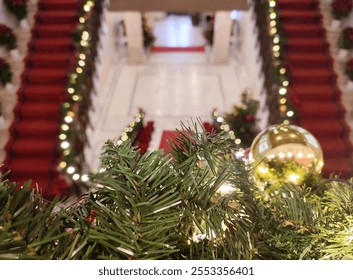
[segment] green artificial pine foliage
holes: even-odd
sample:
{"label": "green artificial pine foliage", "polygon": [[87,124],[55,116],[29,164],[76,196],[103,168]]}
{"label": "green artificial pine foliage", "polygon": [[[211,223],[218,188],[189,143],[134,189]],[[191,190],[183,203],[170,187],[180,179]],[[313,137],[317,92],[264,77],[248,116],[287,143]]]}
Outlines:
{"label": "green artificial pine foliage", "polygon": [[63,235],[59,230],[60,222],[60,214],[53,214],[53,208],[57,205],[58,199],[56,199],[51,202],[45,201],[40,194],[29,188],[30,182],[25,184],[18,189],[15,184],[3,180],[2,174],[0,172],[0,259],[26,259],[49,258],[50,254],[43,250],[43,245],[48,243],[50,244],[59,237]]}
{"label": "green artificial pine foliage", "polygon": [[0,181],[0,259],[175,259],[180,260],[201,259],[291,259],[353,259],[353,181],[335,178],[311,180],[302,185],[284,184],[269,189],[265,192],[253,181],[252,168],[242,159],[237,159],[228,133],[209,134],[193,123],[192,128],[184,126],[177,139],[172,145],[172,153],[167,155],[162,151],[156,151],[142,155],[129,141],[107,141],[103,148],[101,157],[102,171],[92,175],[93,187],[73,204],[65,207],[57,199],[50,203],[43,200],[41,195],[25,186],[18,188],[6,181]]}

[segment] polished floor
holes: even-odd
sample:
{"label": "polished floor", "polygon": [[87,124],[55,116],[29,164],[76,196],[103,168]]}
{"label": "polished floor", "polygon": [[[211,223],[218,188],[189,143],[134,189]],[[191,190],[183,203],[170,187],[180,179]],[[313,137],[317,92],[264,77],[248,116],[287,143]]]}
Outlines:
{"label": "polished floor", "polygon": [[[222,111],[230,110],[232,106],[239,101],[240,95],[248,86],[249,81],[244,78],[245,68],[235,59],[231,59],[229,63],[217,65],[209,64],[209,51],[193,53],[183,52],[161,53],[147,53],[147,62],[142,65],[128,65],[121,54],[112,46],[108,28],[108,35],[103,41],[104,55],[101,66],[103,70],[97,82],[100,86],[96,98],[96,109],[92,116],[92,127],[89,132],[91,147],[86,150],[86,157],[92,170],[99,170],[99,156],[102,146],[107,139],[119,137],[123,129],[141,108],[146,112],[146,120],[153,120],[155,124],[155,130],[149,148],[151,150],[158,149],[163,130],[173,130],[180,127],[181,122],[186,123],[192,119],[200,118],[204,121],[212,121],[211,113],[216,108]],[[154,28],[157,37],[155,45],[164,46],[198,46],[204,44],[200,28],[192,26],[190,18],[186,16],[176,16],[172,15],[156,22]]]}

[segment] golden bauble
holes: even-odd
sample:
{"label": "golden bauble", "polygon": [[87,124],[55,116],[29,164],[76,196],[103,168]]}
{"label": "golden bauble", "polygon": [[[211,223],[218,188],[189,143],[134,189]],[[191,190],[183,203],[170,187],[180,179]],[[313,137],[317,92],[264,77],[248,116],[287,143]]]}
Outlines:
{"label": "golden bauble", "polygon": [[320,174],[323,167],[323,154],[319,143],[311,133],[300,127],[293,125],[280,124],[271,126],[260,133],[254,140],[250,149],[250,159],[254,165],[254,174],[256,180],[265,183],[274,183],[291,182],[297,184],[302,183],[308,176]]}

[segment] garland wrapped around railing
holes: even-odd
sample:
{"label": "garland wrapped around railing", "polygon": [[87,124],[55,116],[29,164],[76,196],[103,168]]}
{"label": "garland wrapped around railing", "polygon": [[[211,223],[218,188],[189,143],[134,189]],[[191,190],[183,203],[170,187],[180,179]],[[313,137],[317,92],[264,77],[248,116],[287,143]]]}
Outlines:
{"label": "garland wrapped around railing", "polygon": [[3,24],[0,24],[0,47],[3,46],[9,51],[16,48],[17,46],[17,39],[12,30],[12,29],[7,26]]}
{"label": "garland wrapped around railing", "polygon": [[281,31],[278,13],[276,9],[276,0],[260,0],[258,1],[252,1],[251,3],[254,9],[256,25],[258,29],[258,39],[260,50],[260,54],[262,61],[262,69],[265,76],[265,88],[267,92],[267,104],[271,113],[269,117],[269,123],[276,123],[280,122],[289,123],[295,118],[295,113],[288,96],[288,88],[290,80],[289,74],[283,61],[284,54],[283,54],[285,39]]}
{"label": "garland wrapped around railing", "polygon": [[27,15],[27,0],[4,0],[4,3],[8,10],[19,20],[20,20],[24,19]]}
{"label": "garland wrapped around railing", "polygon": [[0,58],[0,86],[4,86],[8,83],[11,82],[13,74],[10,68],[10,65],[2,58]]}
{"label": "garland wrapped around railing", "polygon": [[226,113],[221,115],[217,110],[213,110],[213,125],[217,131],[224,131],[229,134],[229,137],[237,148],[246,148],[250,147],[252,142],[258,133],[256,114],[259,107],[259,101],[252,99],[248,93],[244,92],[242,95],[241,103],[239,105],[235,105],[231,113]]}
{"label": "garland wrapped around railing", "polygon": [[129,125],[124,128],[123,131],[120,136],[119,140],[117,141],[117,145],[121,145],[124,142],[128,140],[132,142],[130,143],[134,143],[137,136],[139,132],[143,125],[143,120],[145,115],[143,111],[141,109],[138,114],[134,119],[129,122]]}
{"label": "garland wrapped around railing", "polygon": [[289,124],[295,116],[295,114],[288,96],[288,88],[290,81],[289,73],[288,72],[283,61],[284,55],[284,46],[286,43],[286,39],[282,32],[281,27],[280,18],[278,12],[276,8],[276,1],[272,0],[268,0],[269,32],[273,43],[272,48],[274,73],[275,79],[274,81],[275,85],[274,90],[278,91],[277,92],[277,96],[279,105],[279,110],[280,118],[284,123]]}
{"label": "garland wrapped around railing", "polygon": [[94,94],[93,76],[95,72],[95,63],[97,56],[97,46],[99,39],[99,33],[101,22],[101,17],[105,1],[86,1],[83,6],[79,19],[79,23],[74,38],[77,43],[76,47],[77,51],[77,60],[73,66],[73,71],[69,77],[67,88],[69,96],[69,100],[63,104],[62,111],[63,117],[63,121],[61,125],[61,131],[59,135],[60,145],[62,152],[62,158],[59,164],[59,170],[76,184],[84,184],[89,180],[87,175],[88,171],[85,165],[85,160],[83,152],[84,147],[88,142],[86,135],[86,129],[89,124],[89,118],[88,113],[91,106],[91,94]]}

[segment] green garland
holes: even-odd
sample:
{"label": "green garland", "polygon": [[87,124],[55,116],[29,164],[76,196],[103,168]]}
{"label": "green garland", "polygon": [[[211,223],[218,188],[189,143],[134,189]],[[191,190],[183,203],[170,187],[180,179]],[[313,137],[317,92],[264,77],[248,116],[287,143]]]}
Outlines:
{"label": "green garland", "polygon": [[27,0],[15,0],[17,1],[11,0],[4,0],[4,3],[8,10],[19,20],[20,20],[24,19],[27,15]]}
{"label": "green garland", "polygon": [[335,179],[323,180],[301,186],[285,184],[275,190],[264,193],[253,181],[251,168],[234,156],[227,133],[212,134],[197,130],[196,124],[193,129],[185,128],[180,133],[169,157],[159,150],[142,156],[127,140],[120,144],[108,140],[101,155],[102,171],[92,176],[95,187],[69,207],[59,207],[57,199],[51,203],[46,202],[26,186],[18,190],[6,180],[0,182],[0,258],[7,259],[209,259],[353,259],[353,186],[351,181]]}
{"label": "green garland", "polygon": [[77,59],[74,71],[70,74],[67,86],[67,90],[69,97],[69,101],[64,103],[62,107],[62,111],[63,119],[59,136],[60,146],[62,153],[61,161],[58,167],[61,173],[77,185],[85,186],[88,181],[88,171],[85,165],[85,161],[83,153],[84,146],[87,142],[86,135],[86,127],[89,123],[88,111],[90,107],[91,103],[92,73],[94,72],[94,57],[92,54],[92,48],[94,45],[92,42],[92,34],[89,34],[89,31],[99,26],[93,26],[93,11],[95,7],[95,2],[91,1],[86,1],[83,5],[80,13],[79,22],[73,39],[76,43]]}
{"label": "green garland", "polygon": [[241,98],[241,103],[237,105],[234,105],[233,109],[231,113],[227,113],[222,116],[216,111],[213,112],[214,125],[218,132],[223,130],[229,133],[232,140],[234,140],[236,147],[241,148],[246,148],[250,147],[254,139],[258,133],[258,128],[256,125],[256,114],[259,106],[259,102],[251,98],[247,92],[243,92]]}
{"label": "green garland", "polygon": [[5,86],[7,83],[11,82],[13,74],[10,68],[10,66],[4,59],[0,58],[0,86]]}
{"label": "green garland", "polygon": [[284,49],[287,42],[285,35],[283,33],[281,26],[280,15],[277,8],[277,4],[275,0],[268,0],[268,11],[269,33],[273,43],[272,46],[273,73],[274,83],[274,90],[278,92],[278,99],[280,119],[279,121],[281,121],[287,124],[291,123],[296,116],[296,114],[289,98],[288,91],[288,87],[290,83],[290,76],[285,64],[283,60],[285,55]]}
{"label": "green garland", "polygon": [[16,48],[17,44],[17,40],[16,37],[10,28],[3,24],[0,24],[0,46],[2,46],[6,47],[7,50],[11,50]]}

